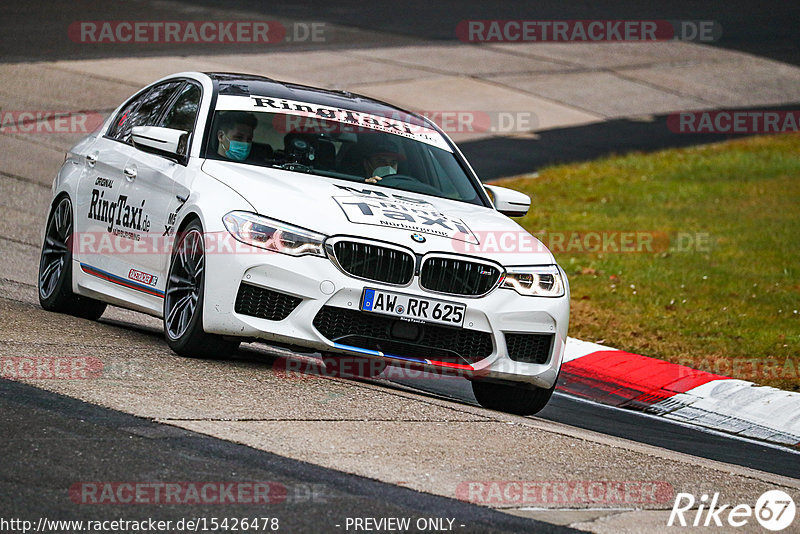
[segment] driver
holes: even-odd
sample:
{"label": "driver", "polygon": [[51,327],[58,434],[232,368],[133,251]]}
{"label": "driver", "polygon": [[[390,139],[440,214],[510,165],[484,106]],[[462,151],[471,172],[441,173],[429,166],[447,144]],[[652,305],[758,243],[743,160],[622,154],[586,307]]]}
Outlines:
{"label": "driver", "polygon": [[363,160],[364,169],[367,177],[365,182],[370,183],[376,183],[384,177],[397,174],[398,162],[407,159],[400,152],[396,143],[390,139],[382,139],[365,151],[365,156]]}
{"label": "driver", "polygon": [[218,154],[229,159],[236,161],[246,161],[251,151],[253,137],[253,133],[257,125],[257,119],[252,113],[239,111],[231,111],[223,114],[219,121],[217,134],[218,146]]}

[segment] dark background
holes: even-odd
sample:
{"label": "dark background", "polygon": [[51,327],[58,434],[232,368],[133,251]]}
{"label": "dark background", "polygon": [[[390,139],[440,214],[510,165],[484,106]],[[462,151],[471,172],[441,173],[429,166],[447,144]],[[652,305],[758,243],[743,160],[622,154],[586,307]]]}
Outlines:
{"label": "dark background", "polygon": [[[82,0],[71,2],[34,0],[22,2],[3,2],[0,6],[0,59],[6,62],[161,54],[263,52],[264,48],[257,45],[219,46],[204,44],[150,44],[138,46],[131,44],[89,46],[73,43],[67,37],[67,27],[74,21],[125,20],[208,20],[209,13],[195,8],[209,8],[215,16],[212,20],[246,19],[248,12],[268,20],[273,18],[328,22],[346,26],[404,36],[456,42],[455,28],[459,21],[470,19],[531,19],[542,20],[565,19],[624,19],[713,20],[722,26],[722,37],[712,45],[743,51],[798,65],[800,61],[800,41],[796,32],[800,18],[800,3],[789,1],[758,2],[737,0],[700,2],[689,0],[650,3],[634,0],[607,2],[581,1],[566,2],[549,0],[532,2],[469,0],[452,1],[409,0],[403,2],[379,0],[320,0],[267,2],[259,0],[193,0],[186,2],[154,2],[147,0],[116,2]],[[364,35],[345,39],[339,46],[378,46],[374,36]],[[316,43],[316,47],[336,47],[338,43]],[[276,50],[292,44],[269,46]]]}

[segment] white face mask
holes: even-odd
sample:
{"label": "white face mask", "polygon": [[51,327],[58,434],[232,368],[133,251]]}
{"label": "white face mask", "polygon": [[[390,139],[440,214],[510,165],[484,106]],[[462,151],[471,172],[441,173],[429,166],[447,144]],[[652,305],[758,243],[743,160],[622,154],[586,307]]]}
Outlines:
{"label": "white face mask", "polygon": [[386,165],[388,166],[383,166],[375,168],[373,172],[374,176],[384,177],[390,175],[397,174],[397,169],[392,166]]}

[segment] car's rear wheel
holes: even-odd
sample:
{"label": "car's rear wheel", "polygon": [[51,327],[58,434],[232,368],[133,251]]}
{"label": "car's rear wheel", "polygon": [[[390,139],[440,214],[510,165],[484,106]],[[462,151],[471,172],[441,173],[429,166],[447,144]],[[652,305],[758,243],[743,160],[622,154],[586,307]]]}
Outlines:
{"label": "car's rear wheel", "polygon": [[202,317],[205,271],[205,254],[202,227],[198,221],[192,221],[176,238],[176,243],[172,256],[166,286],[164,304],[164,327],[166,340],[172,350],[182,356],[198,358],[225,358],[237,349],[239,342],[203,331]]}
{"label": "car's rear wheel", "polygon": [[343,378],[376,378],[386,367],[388,363],[381,359],[349,355],[345,354],[326,353],[322,355],[325,365],[327,374],[331,376]]}
{"label": "car's rear wheel", "polygon": [[69,314],[83,318],[95,320],[101,316],[106,307],[105,303],[77,295],[72,292],[72,263],[73,219],[72,208],[69,196],[63,195],[55,202],[48,219],[40,260],[38,279],[38,291],[40,304],[45,310]]}
{"label": "car's rear wheel", "polygon": [[538,388],[529,384],[519,383],[503,383],[474,380],[472,384],[473,393],[481,406],[491,409],[519,415],[532,415],[542,410],[548,403],[555,389],[555,385],[549,389]]}

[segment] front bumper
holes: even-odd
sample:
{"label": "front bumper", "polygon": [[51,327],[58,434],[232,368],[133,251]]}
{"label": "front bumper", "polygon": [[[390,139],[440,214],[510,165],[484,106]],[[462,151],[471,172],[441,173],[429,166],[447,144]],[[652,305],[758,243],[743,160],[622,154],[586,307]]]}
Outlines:
{"label": "front bumper", "polygon": [[[480,298],[433,294],[421,288],[416,276],[410,285],[402,288],[353,278],[340,271],[329,259],[313,256],[295,257],[241,245],[234,254],[206,254],[206,282],[203,315],[204,329],[210,333],[260,339],[300,346],[319,351],[383,357],[401,363],[413,360],[432,370],[447,366],[435,359],[406,358],[404,354],[367,350],[327,339],[313,323],[323,307],[358,311],[363,288],[367,287],[462,303],[466,305],[464,328],[491,336],[491,350],[487,356],[462,367],[463,374],[499,380],[526,382],[542,388],[550,388],[555,383],[562,362],[567,333],[569,310],[569,291],[561,298],[525,297],[512,290],[499,288]],[[285,318],[278,320],[265,319],[237,312],[234,305],[242,282],[301,299]],[[549,356],[544,363],[527,363],[510,358],[506,340],[506,334],[543,334],[552,336]]]}

